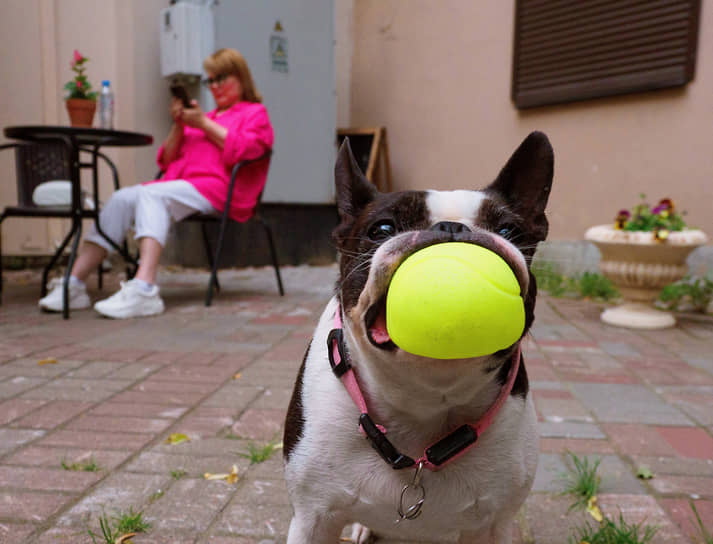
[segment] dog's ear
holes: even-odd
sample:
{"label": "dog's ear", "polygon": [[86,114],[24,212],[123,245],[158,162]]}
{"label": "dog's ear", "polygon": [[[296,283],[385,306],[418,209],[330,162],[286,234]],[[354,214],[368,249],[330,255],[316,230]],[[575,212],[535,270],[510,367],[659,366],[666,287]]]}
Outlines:
{"label": "dog's ear", "polygon": [[552,185],[554,166],[554,153],[547,136],[541,132],[531,132],[512,155],[495,180],[486,190],[498,193],[507,202],[508,206],[525,220],[531,228],[531,232],[536,233],[539,239],[543,240],[547,233],[547,220],[544,213]]}
{"label": "dog's ear", "polygon": [[353,155],[348,138],[345,138],[338,152],[335,168],[336,197],[338,210],[342,223],[352,223],[368,203],[375,199],[378,193],[374,185],[367,180],[361,171]]}

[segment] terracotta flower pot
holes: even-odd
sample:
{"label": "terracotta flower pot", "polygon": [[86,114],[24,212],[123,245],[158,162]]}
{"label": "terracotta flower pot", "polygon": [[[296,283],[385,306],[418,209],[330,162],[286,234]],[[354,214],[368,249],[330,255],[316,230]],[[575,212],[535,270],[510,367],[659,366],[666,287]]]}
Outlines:
{"label": "terracotta flower pot", "polygon": [[72,98],[74,99],[66,99],[66,106],[69,116],[71,126],[90,127],[93,125],[93,119],[96,108],[96,101],[87,99]]}
{"label": "terracotta flower pot", "polygon": [[664,286],[680,279],[687,273],[686,259],[691,251],[706,243],[707,237],[702,231],[693,229],[670,233],[667,239],[662,242],[656,241],[652,232],[616,230],[612,225],[601,225],[589,228],[585,234],[585,239],[594,243],[601,252],[600,271],[616,285],[626,302],[621,306],[605,310],[601,316],[602,321],[612,325],[632,328],[651,329],[667,328],[675,325],[675,319],[672,314],[654,309],[651,304],[658,296]]}

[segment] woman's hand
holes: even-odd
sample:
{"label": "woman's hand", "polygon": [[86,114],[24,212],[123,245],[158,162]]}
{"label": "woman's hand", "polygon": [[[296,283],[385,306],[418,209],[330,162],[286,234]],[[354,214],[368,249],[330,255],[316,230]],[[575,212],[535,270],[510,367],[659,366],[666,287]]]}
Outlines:
{"label": "woman's hand", "polygon": [[178,99],[174,97],[171,102],[170,107],[170,113],[171,117],[176,124],[180,125],[184,124],[181,118],[183,110],[182,102]]}
{"label": "woman's hand", "polygon": [[204,113],[196,100],[191,100],[191,108],[182,108],[181,121],[186,125],[196,128],[202,129],[205,125],[206,118]]}

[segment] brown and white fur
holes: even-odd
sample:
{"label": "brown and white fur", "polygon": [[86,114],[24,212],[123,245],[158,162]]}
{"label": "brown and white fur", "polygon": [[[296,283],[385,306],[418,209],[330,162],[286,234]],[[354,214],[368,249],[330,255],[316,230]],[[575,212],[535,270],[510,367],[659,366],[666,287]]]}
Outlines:
{"label": "brown and white fur", "polygon": [[512,392],[493,421],[471,450],[437,472],[424,471],[425,502],[420,517],[394,525],[401,489],[413,479],[414,469],[395,470],[380,458],[358,429],[359,410],[329,367],[326,338],[333,326],[337,304],[341,306],[345,344],[373,420],[387,429],[387,436],[398,450],[416,459],[425,448],[466,422],[476,422],[496,399],[510,367],[517,344],[487,356],[455,360],[430,359],[405,352],[390,342],[377,341],[378,323],[383,323],[384,300],[391,276],[400,263],[413,252],[438,242],[459,241],[474,243],[496,252],[510,265],[520,284],[526,312],[525,336],[534,318],[536,284],[529,268],[537,243],[545,239],[549,225],[544,213],[553,177],[553,151],[545,134],[534,132],[523,141],[492,184],[479,191],[410,191],[381,194],[362,176],[347,143],[340,148],[335,171],[340,222],[333,235],[340,253],[340,274],[336,293],[322,315],[298,375],[287,416],[284,440],[285,477],[294,512],[287,544],[336,544],[345,525],[355,521],[351,540],[363,544],[374,533],[394,536],[403,541],[436,540],[453,533],[467,532],[466,542],[501,544],[511,543],[511,522],[531,488],[536,469],[538,445],[535,414],[524,364],[520,366]]}

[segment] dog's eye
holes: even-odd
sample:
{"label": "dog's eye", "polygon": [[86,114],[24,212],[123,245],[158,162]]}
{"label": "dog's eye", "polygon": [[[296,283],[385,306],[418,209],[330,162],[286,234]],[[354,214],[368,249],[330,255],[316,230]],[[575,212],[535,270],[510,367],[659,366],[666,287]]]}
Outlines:
{"label": "dog's eye", "polygon": [[514,226],[507,224],[509,225],[503,225],[499,228],[497,232],[500,236],[504,238],[509,239],[512,237],[516,230]]}
{"label": "dog's eye", "polygon": [[370,227],[368,231],[368,235],[371,240],[378,241],[383,240],[390,237],[394,235],[396,231],[394,224],[390,220],[385,220],[376,223]]}

